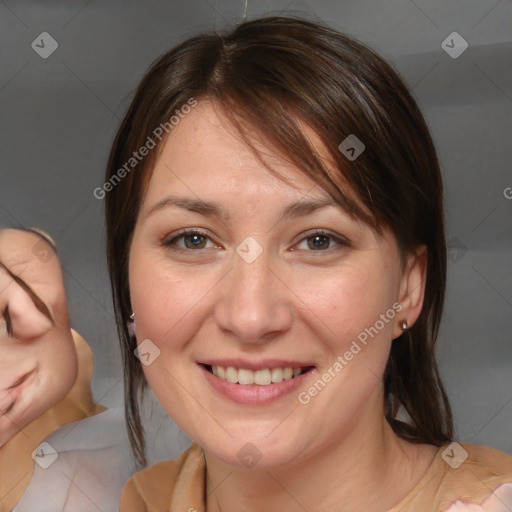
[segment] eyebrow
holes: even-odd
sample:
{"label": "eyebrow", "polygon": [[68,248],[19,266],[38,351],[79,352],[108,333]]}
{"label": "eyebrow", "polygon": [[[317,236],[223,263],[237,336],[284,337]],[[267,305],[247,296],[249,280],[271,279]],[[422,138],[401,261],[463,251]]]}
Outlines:
{"label": "eyebrow", "polygon": [[228,220],[229,216],[223,207],[217,203],[204,201],[199,199],[195,199],[183,197],[179,197],[170,195],[161,200],[150,208],[147,214],[148,217],[156,212],[169,207],[177,207],[206,216],[213,216]]}
{"label": "eyebrow", "polygon": [[[226,210],[218,203],[183,197],[179,197],[170,195],[161,200],[151,207],[145,217],[148,217],[156,212],[169,207],[177,207],[206,216],[217,217],[227,221],[230,217]],[[302,201],[298,201],[287,206],[281,212],[279,221],[296,218],[310,214],[317,210],[328,207],[336,207],[346,211],[341,205],[330,198]]]}

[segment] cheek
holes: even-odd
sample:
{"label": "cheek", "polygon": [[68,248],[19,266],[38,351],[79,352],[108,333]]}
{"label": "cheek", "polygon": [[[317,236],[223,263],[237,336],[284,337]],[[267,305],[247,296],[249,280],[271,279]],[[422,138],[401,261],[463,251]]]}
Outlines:
{"label": "cheek", "polygon": [[198,316],[201,310],[201,301],[212,286],[210,277],[211,273],[187,272],[187,269],[179,270],[174,268],[170,268],[166,262],[158,259],[144,258],[134,252],[130,261],[130,293],[132,308],[135,313],[136,333],[139,344],[143,339],[149,339],[162,349],[178,348],[180,344],[179,339],[187,339],[186,332],[199,323]]}
{"label": "cheek", "polygon": [[[311,387],[303,389],[300,403],[315,403],[311,406],[318,409],[318,417],[329,417],[332,421],[317,426],[322,430],[330,430],[329,425],[343,425],[356,419],[365,408],[381,380],[387,360],[391,342],[393,321],[396,313],[392,306],[396,298],[393,278],[386,267],[361,265],[343,269],[321,279],[309,280],[303,277],[300,298],[305,304],[303,320],[323,346],[324,357],[315,382]],[[330,404],[327,411],[323,410],[326,403]]]}
{"label": "cheek", "polygon": [[[379,268],[352,268],[350,272],[340,272],[336,275],[322,281],[322,286],[310,291],[310,296],[304,296],[304,302],[310,305],[314,315],[309,315],[309,324],[316,328],[317,338],[322,340],[326,348],[326,358],[318,376],[326,385],[326,392],[322,391],[326,403],[337,404],[337,407],[330,408],[328,414],[337,418],[336,422],[344,422],[349,411],[355,415],[364,408],[367,401],[381,381],[390,348],[394,320],[397,314],[393,306],[396,299],[394,282],[386,267]],[[318,394],[318,389],[323,389],[323,383],[315,389],[304,390],[309,399]]]}
{"label": "cheek", "polygon": [[78,365],[77,356],[73,340],[69,329],[64,329],[60,332],[53,332],[41,341],[41,346],[39,362],[41,385],[41,400],[45,403],[47,408],[50,408],[67,395],[73,386],[76,380],[78,372]]}
{"label": "cheek", "polygon": [[[351,342],[379,321],[381,315],[391,308],[395,298],[393,283],[385,267],[379,268],[360,265],[350,267],[322,276],[297,276],[294,285],[295,289],[301,290],[298,295],[301,302],[306,306],[305,315],[309,316],[308,324],[314,325],[320,339],[327,339],[331,349],[338,353],[347,349]],[[388,321],[382,326],[380,321],[377,327],[387,336],[391,330],[392,322]]]}

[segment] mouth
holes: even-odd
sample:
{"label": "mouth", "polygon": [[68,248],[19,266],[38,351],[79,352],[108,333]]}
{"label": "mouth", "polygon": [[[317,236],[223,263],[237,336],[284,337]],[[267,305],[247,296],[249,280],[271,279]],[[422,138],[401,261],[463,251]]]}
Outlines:
{"label": "mouth", "polygon": [[33,371],[34,370],[31,371],[26,373],[16,380],[12,385],[7,388],[8,392],[10,390],[12,390],[18,387],[22,384],[32,375]]}
{"label": "mouth", "polygon": [[31,385],[34,380],[35,370],[32,370],[18,377],[10,386],[5,389],[5,391],[9,398],[9,403],[1,408],[0,413],[1,416],[4,416],[11,412],[20,399],[25,389]]}
{"label": "mouth", "polygon": [[6,416],[12,409],[14,407],[15,403],[15,401],[11,401],[8,405],[4,406],[0,406],[0,417]]}
{"label": "mouth", "polygon": [[224,361],[222,365],[217,362],[211,362],[198,364],[209,387],[217,394],[235,403],[255,406],[269,404],[285,398],[293,397],[300,386],[305,385],[306,381],[315,370],[315,366],[296,363],[272,362],[261,363],[261,365],[251,364],[241,361]]}
{"label": "mouth", "polygon": [[246,368],[240,368],[233,366],[202,364],[205,369],[219,379],[230,383],[245,386],[253,385],[262,386],[267,386],[298,378],[302,375],[311,371],[316,367],[313,366],[302,366],[293,367],[289,366],[277,367],[270,367],[253,370]]}

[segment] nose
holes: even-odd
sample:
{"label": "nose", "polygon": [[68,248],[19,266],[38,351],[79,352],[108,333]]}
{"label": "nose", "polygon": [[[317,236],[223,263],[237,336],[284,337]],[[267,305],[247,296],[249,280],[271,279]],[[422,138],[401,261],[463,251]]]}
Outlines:
{"label": "nose", "polygon": [[290,300],[291,292],[270,266],[270,262],[264,252],[254,261],[250,263],[235,254],[233,267],[223,281],[221,293],[215,309],[215,316],[218,327],[225,333],[229,333],[241,343],[252,344],[262,344],[274,339],[289,330],[292,324],[292,304]]}

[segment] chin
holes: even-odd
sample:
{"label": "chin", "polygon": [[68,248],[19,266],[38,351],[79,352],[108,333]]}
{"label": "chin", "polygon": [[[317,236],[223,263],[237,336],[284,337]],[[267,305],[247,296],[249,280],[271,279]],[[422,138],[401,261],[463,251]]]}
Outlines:
{"label": "chin", "polygon": [[215,440],[211,439],[198,439],[197,443],[201,446],[208,452],[226,464],[232,466],[239,468],[255,469],[264,470],[287,465],[292,461],[295,461],[299,451],[299,443],[289,436],[285,439],[274,439],[272,440],[267,437],[259,437],[247,434],[242,437]]}

